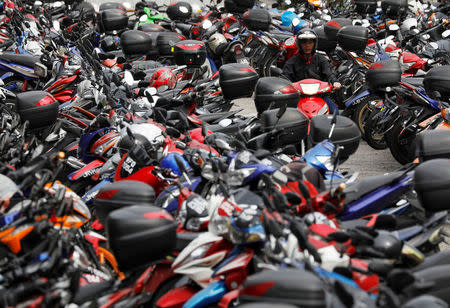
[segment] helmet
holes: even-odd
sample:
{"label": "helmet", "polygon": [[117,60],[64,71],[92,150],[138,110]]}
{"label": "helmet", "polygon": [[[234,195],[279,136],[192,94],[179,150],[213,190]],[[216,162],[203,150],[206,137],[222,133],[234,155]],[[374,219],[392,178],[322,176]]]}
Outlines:
{"label": "helmet", "polygon": [[149,82],[150,86],[155,88],[160,92],[166,91],[166,90],[175,88],[176,84],[176,79],[175,75],[171,69],[167,68],[164,67],[157,70],[152,76]]}
{"label": "helmet", "polygon": [[228,43],[226,39],[223,34],[218,33],[214,33],[208,40],[208,45],[209,47],[215,55],[220,56],[221,56],[223,52],[227,46]]}
{"label": "helmet", "polygon": [[178,157],[179,159],[183,164],[187,170],[191,169],[191,168],[188,163],[183,156],[179,153],[171,152],[162,158],[159,166],[162,168],[166,169],[170,169],[173,173],[179,176],[183,175],[182,174],[182,169],[181,171],[179,167],[175,157]]}
{"label": "helmet", "polygon": [[414,28],[417,28],[418,25],[417,20],[416,18],[408,18],[404,20],[401,26],[401,30],[406,32]]}
{"label": "helmet", "polygon": [[228,236],[230,241],[234,244],[245,244],[249,243],[262,242],[266,239],[266,235],[261,221],[261,213],[256,205],[240,205],[242,209],[242,212],[234,211],[232,216],[230,218],[229,232]]}
{"label": "helmet", "polygon": [[[162,147],[164,139],[161,129],[155,125],[148,123],[142,123],[140,124],[133,124],[129,126],[134,138],[135,138],[134,143],[135,143],[143,147],[148,154],[149,154],[151,158],[159,160],[161,158],[163,149]],[[117,147],[124,149],[122,150],[128,151],[133,145],[133,141],[130,140],[125,128],[121,131],[121,140]]]}
{"label": "helmet", "polygon": [[303,40],[314,40],[314,48],[312,53],[314,54],[317,47],[318,39],[318,38],[314,30],[307,28],[305,28],[301,30],[300,31],[296,38],[297,47],[300,53],[303,53],[303,50],[301,49],[300,42]]}

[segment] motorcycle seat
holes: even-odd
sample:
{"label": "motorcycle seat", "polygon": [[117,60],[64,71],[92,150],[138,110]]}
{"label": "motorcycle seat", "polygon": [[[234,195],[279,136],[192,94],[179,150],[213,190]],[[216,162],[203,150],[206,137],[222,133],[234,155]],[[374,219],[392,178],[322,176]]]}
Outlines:
{"label": "motorcycle seat", "polygon": [[401,81],[415,87],[423,87],[423,78],[405,77],[407,78],[402,78]]}
{"label": "motorcycle seat", "polygon": [[122,51],[123,50],[115,50],[107,52],[114,55],[117,57],[125,57],[125,56]]}
{"label": "motorcycle seat", "polygon": [[344,191],[346,198],[346,204],[349,204],[359,199],[363,196],[379,188],[384,185],[387,185],[403,173],[404,172],[398,171],[400,172],[394,172],[386,175],[376,176],[369,177],[348,185]]}
{"label": "motorcycle seat", "polygon": [[187,245],[195,239],[201,234],[203,234],[200,232],[178,232],[177,234],[175,248],[176,251],[180,251],[184,249]]}
{"label": "motorcycle seat", "polygon": [[202,121],[206,122],[211,124],[220,119],[225,118],[229,118],[233,116],[239,112],[239,110],[237,111],[225,112],[221,112],[209,114],[203,114],[199,116]]}
{"label": "motorcycle seat", "polygon": [[159,62],[151,60],[147,60],[149,61],[134,61],[132,64],[133,70],[138,71],[152,70],[163,67],[163,65]]}
{"label": "motorcycle seat", "polygon": [[25,66],[32,68],[34,67],[35,63],[36,63],[40,62],[40,58],[36,56],[22,54],[8,53],[0,53],[0,60],[2,60]]}
{"label": "motorcycle seat", "polygon": [[279,41],[284,41],[292,37],[293,35],[292,33],[288,32],[274,32],[276,33],[270,32],[271,36],[272,36]]}

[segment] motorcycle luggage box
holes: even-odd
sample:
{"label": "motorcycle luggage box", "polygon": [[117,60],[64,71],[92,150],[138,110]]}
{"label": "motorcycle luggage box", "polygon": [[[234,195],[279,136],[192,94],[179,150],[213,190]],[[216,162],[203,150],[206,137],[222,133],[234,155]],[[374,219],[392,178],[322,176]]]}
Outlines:
{"label": "motorcycle luggage box", "polygon": [[245,12],[248,9],[253,7],[255,3],[255,0],[225,0],[224,3],[224,8],[227,13],[236,14],[241,14]]}
{"label": "motorcycle luggage box", "polygon": [[263,132],[269,132],[275,129],[281,130],[275,134],[275,147],[280,147],[293,144],[298,144],[307,136],[309,120],[306,116],[297,110],[297,108],[287,108],[286,112],[278,120],[277,115],[279,109],[266,110],[261,115],[261,128]]}
{"label": "motorcycle luggage box", "polygon": [[386,15],[388,17],[392,19],[396,19],[406,14],[408,9],[408,0],[382,0],[381,5],[382,10]]}
{"label": "motorcycle luggage box", "polygon": [[291,82],[285,79],[277,77],[261,77],[256,84],[254,101],[257,112],[260,114],[265,110],[279,108],[284,105],[288,105],[286,106],[296,108],[300,97],[300,92],[296,90],[292,85],[291,87]]}
{"label": "motorcycle luggage box", "polygon": [[446,98],[450,97],[450,65],[443,65],[445,66],[440,66],[430,69],[424,78],[423,83],[426,90],[428,92],[431,94],[435,91],[439,92],[441,96]]}
{"label": "motorcycle luggage box", "polygon": [[28,120],[30,124],[30,128],[42,128],[51,125],[57,121],[59,103],[52,95],[44,91],[27,91],[16,95],[16,109],[23,123]]}
{"label": "motorcycle luggage box", "polygon": [[325,24],[324,29],[326,35],[329,40],[333,41],[337,41],[337,34],[338,32],[342,27],[352,25],[352,21],[351,19],[343,18],[334,18],[329,21]]}
{"label": "motorcycle luggage box", "polygon": [[100,4],[99,8],[99,12],[100,12],[111,9],[118,9],[126,13],[126,9],[125,6],[120,3],[116,2],[107,2]]}
{"label": "motorcycle luggage box", "polygon": [[324,26],[319,26],[321,27],[314,28],[314,30],[318,38],[318,43],[317,50],[322,51],[327,53],[330,52],[334,51],[337,45],[337,41],[329,40],[325,33]]}
{"label": "motorcycle luggage box", "polygon": [[[361,132],[355,123],[350,119],[344,116],[340,116],[338,115],[336,119],[336,124],[332,135],[330,141],[335,145],[343,146],[343,149],[339,153],[339,159],[342,161],[347,159],[351,155],[357,151],[361,137]],[[328,139],[331,127],[332,115],[320,115],[312,118],[310,126],[310,140],[313,146],[326,139]]]}
{"label": "motorcycle luggage box", "polygon": [[138,26],[137,30],[139,30],[147,33],[150,32],[165,32],[166,30],[165,28],[160,25],[156,24],[146,23],[147,24],[142,24]]}
{"label": "motorcycle luggage box", "polygon": [[122,33],[120,37],[121,46],[122,50],[125,55],[144,55],[148,52],[151,47],[152,43],[151,38],[148,34],[142,31],[136,30],[129,30]]}
{"label": "motorcycle luggage box", "polygon": [[169,5],[166,11],[166,13],[171,20],[176,21],[184,21],[190,18],[192,14],[192,7],[188,2],[178,1],[180,2],[176,2]]}
{"label": "motorcycle luggage box", "polygon": [[337,36],[337,41],[342,49],[349,51],[363,51],[366,47],[368,40],[368,29],[364,27],[360,26],[344,26],[338,31]]}
{"label": "motorcycle luggage box", "polygon": [[428,211],[435,212],[443,210],[448,210],[450,207],[449,203],[450,193],[450,161],[447,159],[434,159],[422,163],[415,169],[414,178],[414,188],[423,207]]}
{"label": "motorcycle luggage box", "polygon": [[355,11],[359,14],[364,15],[369,14],[373,14],[376,12],[377,6],[377,1],[375,0],[356,0],[354,1],[355,7]]}
{"label": "motorcycle luggage box", "polygon": [[158,33],[157,40],[157,45],[158,51],[160,56],[167,57],[171,57],[174,55],[172,51],[173,46],[178,42],[184,40],[185,38],[181,35],[174,32],[160,32],[162,33]]}
{"label": "motorcycle luggage box", "polygon": [[155,190],[149,185],[139,181],[125,180],[107,184],[100,189],[94,200],[93,205],[95,209],[95,213],[101,224],[105,225],[108,214],[117,209],[137,204],[144,204],[153,205],[155,198]]}
{"label": "motorcycle luggage box", "polygon": [[369,67],[366,73],[366,81],[369,87],[374,90],[385,87],[389,86],[393,86],[397,84],[401,79],[401,75],[402,73],[399,61],[397,60],[386,60],[374,63]]}
{"label": "motorcycle luggage box", "polygon": [[106,232],[109,245],[117,261],[121,271],[127,271],[163,258],[173,250],[176,242],[176,234],[177,224],[172,216],[164,210],[157,207],[145,205],[136,205],[116,210],[110,213],[106,222]]}
{"label": "motorcycle luggage box", "polygon": [[125,29],[128,25],[128,17],[125,12],[124,12],[119,9],[109,9],[101,12],[100,19],[101,31],[106,32]]}
{"label": "motorcycle luggage box", "polygon": [[433,159],[440,158],[446,158],[450,159],[450,130],[431,130],[429,131],[425,131],[417,135],[416,144],[416,157],[418,157],[421,162]]}
{"label": "motorcycle luggage box", "polygon": [[199,67],[205,63],[206,57],[206,49],[205,45],[202,41],[190,40],[185,40],[175,44],[174,49],[174,55],[175,61],[177,65],[185,65],[189,67]]}
{"label": "motorcycle luggage box", "polygon": [[145,32],[150,36],[151,40],[151,45],[149,49],[146,54],[148,59],[150,58],[153,59],[157,59],[159,55],[159,49],[157,43],[157,39],[159,35],[162,32]]}
{"label": "motorcycle luggage box", "polygon": [[245,64],[235,63],[229,63],[221,66],[219,70],[219,83],[222,90],[223,95],[226,100],[232,100],[238,98],[251,97],[254,91],[257,82],[259,78],[258,73],[250,66]]}
{"label": "motorcycle luggage box", "polygon": [[311,307],[326,307],[326,294],[321,280],[311,273],[304,270],[296,269],[283,269],[278,271],[272,271],[268,270],[248,277],[239,293],[239,301],[242,303],[270,302],[274,303],[274,307],[278,307],[277,304],[289,304],[304,308]]}
{"label": "motorcycle luggage box", "polygon": [[271,24],[272,20],[270,13],[266,10],[262,9],[251,9],[249,10],[243,14],[243,20],[245,25],[249,30],[256,31],[267,31],[269,28]]}

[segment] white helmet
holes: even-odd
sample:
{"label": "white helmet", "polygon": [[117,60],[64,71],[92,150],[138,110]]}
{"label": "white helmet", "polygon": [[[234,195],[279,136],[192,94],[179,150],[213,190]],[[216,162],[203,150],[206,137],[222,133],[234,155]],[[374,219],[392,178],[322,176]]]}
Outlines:
{"label": "white helmet", "polygon": [[211,49],[213,53],[219,56],[222,55],[222,54],[225,49],[227,45],[227,40],[223,35],[219,33],[214,33],[208,40],[208,45],[210,49]]}
{"label": "white helmet", "polygon": [[401,25],[401,30],[404,31],[408,31],[414,28],[417,28],[418,25],[417,20],[416,18],[406,18]]}

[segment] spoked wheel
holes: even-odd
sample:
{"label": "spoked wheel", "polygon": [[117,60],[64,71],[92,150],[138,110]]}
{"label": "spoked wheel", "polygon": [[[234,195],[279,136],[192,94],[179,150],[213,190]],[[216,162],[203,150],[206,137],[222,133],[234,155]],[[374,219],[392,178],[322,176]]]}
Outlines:
{"label": "spoked wheel", "polygon": [[366,123],[369,117],[369,116],[375,108],[376,104],[382,100],[377,97],[371,96],[369,96],[361,101],[356,108],[353,114],[352,119],[356,124],[359,128],[362,134],[363,138],[365,138],[365,129]]}
{"label": "spoked wheel", "polygon": [[402,164],[406,164],[413,161],[415,157],[415,146],[416,132],[412,130],[403,128],[404,126],[401,122],[395,124],[393,128],[385,135],[386,142],[393,156],[398,162]]}
{"label": "spoked wheel", "polygon": [[366,142],[373,148],[378,150],[387,149],[387,144],[384,135],[388,129],[385,124],[378,124],[382,118],[382,111],[379,109],[375,109],[369,116],[367,121],[365,125],[365,131],[364,133]]}

